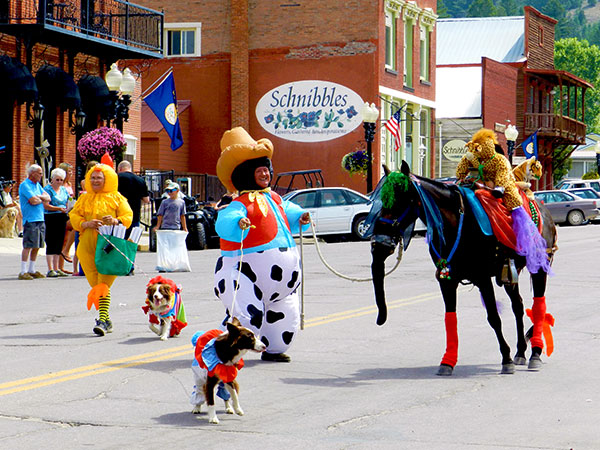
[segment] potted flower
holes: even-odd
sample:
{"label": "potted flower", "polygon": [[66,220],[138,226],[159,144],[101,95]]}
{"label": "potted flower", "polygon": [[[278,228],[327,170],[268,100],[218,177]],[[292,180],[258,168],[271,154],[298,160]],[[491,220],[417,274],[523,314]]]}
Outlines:
{"label": "potted flower", "polygon": [[368,165],[368,158],[366,150],[358,149],[343,156],[341,164],[342,168],[351,174],[359,174],[363,176],[366,176]]}
{"label": "potted flower", "polygon": [[94,160],[99,161],[104,154],[108,153],[115,162],[121,161],[123,152],[126,150],[126,142],[122,132],[115,128],[105,127],[100,127],[85,134],[79,141],[77,149],[83,161],[88,162]]}

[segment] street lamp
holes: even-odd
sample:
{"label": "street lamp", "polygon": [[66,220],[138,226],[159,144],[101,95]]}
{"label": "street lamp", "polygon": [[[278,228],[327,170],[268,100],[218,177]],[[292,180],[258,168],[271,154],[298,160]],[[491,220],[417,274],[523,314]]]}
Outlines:
{"label": "street lamp", "polygon": [[507,141],[508,157],[510,164],[512,165],[513,156],[516,139],[518,138],[519,133],[517,129],[514,125],[510,124],[506,127],[504,133]]}
{"label": "street lamp", "polygon": [[117,129],[123,132],[123,121],[128,121],[129,115],[129,106],[131,103],[131,96],[135,90],[136,80],[129,68],[125,68],[123,72],[119,70],[117,64],[113,63],[110,69],[105,76],[105,80],[110,92],[112,102],[109,117],[109,122],[112,118]]}
{"label": "street lamp", "polygon": [[597,172],[600,174],[600,141],[596,141],[594,148],[596,155]]}
{"label": "street lamp", "polygon": [[365,132],[365,140],[367,144],[367,194],[373,190],[372,167],[372,142],[373,142],[376,130],[376,123],[379,116],[379,112],[375,105],[371,103],[366,102],[361,109],[361,115]]}
{"label": "street lamp", "polygon": [[[71,126],[70,130],[71,134],[78,136],[78,133],[82,133],[80,132],[84,129],[85,121],[87,116],[86,115],[82,110],[78,110],[75,116],[75,123],[72,122],[72,119],[70,115],[70,126]],[[78,142],[79,138],[77,138]]]}

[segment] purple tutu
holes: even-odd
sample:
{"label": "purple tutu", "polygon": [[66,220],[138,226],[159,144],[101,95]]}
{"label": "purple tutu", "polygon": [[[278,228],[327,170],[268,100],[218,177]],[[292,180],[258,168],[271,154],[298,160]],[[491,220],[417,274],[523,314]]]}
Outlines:
{"label": "purple tutu", "polygon": [[513,222],[512,227],[516,237],[516,253],[525,257],[527,268],[531,274],[537,273],[541,269],[548,274],[552,274],[551,272],[550,263],[547,252],[547,244],[545,240],[541,235],[538,229],[522,206],[512,210],[511,214]]}

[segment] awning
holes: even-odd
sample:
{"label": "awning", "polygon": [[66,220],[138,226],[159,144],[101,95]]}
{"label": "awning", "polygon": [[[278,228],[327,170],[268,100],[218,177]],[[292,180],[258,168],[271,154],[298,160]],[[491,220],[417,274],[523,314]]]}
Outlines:
{"label": "awning", "polygon": [[64,110],[68,109],[70,110],[79,109],[81,105],[81,100],[78,87],[72,77],[66,72],[60,68],[48,65],[43,65],[37,72],[35,78],[37,84],[40,97],[40,102],[45,106],[52,105],[59,106]]}
{"label": "awning", "polygon": [[101,117],[106,117],[111,107],[112,103],[110,92],[106,83],[102,77],[87,74],[82,76],[78,82],[78,86],[81,98],[83,112],[89,115],[93,115],[100,114]]}
{"label": "awning", "polygon": [[29,102],[34,102],[38,96],[38,89],[35,80],[26,66],[19,61],[6,55],[0,56],[0,83],[4,88],[4,95],[8,95],[15,99],[20,103]]}

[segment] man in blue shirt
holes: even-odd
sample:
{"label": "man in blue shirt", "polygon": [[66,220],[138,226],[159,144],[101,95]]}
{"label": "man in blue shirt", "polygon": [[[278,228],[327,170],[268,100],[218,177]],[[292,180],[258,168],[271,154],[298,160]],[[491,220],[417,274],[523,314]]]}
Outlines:
{"label": "man in blue shirt", "polygon": [[44,247],[45,228],[44,217],[44,208],[43,203],[50,203],[50,197],[40,184],[43,174],[42,168],[38,164],[33,164],[27,168],[27,174],[28,178],[21,183],[19,187],[19,197],[23,218],[23,248],[21,260],[21,270],[18,278],[21,280],[31,280],[35,278],[45,278],[44,275],[35,269],[36,260],[39,249]]}

